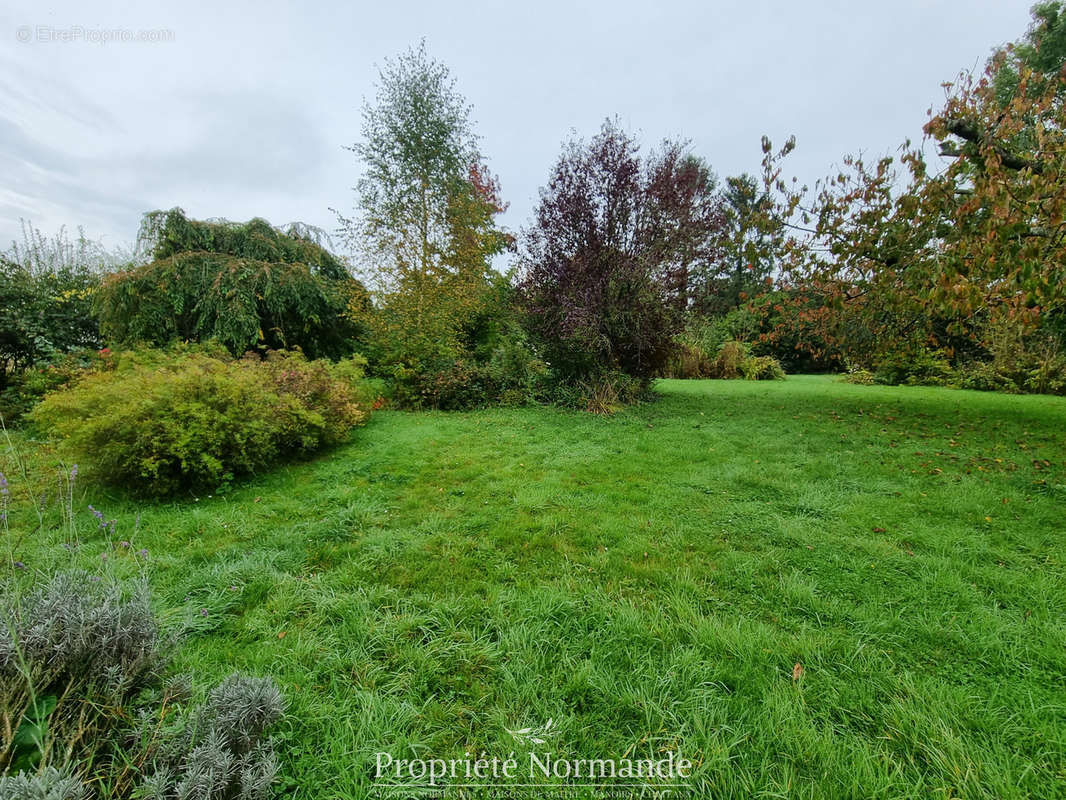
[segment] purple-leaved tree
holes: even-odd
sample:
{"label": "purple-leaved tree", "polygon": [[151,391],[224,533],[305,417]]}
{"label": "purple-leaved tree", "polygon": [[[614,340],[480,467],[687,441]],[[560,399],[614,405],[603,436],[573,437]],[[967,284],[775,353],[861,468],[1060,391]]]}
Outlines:
{"label": "purple-leaved tree", "polygon": [[519,287],[530,332],[561,382],[595,386],[621,373],[644,384],[659,373],[670,355],[690,301],[689,289],[693,275],[718,259],[722,214],[712,170],[681,143],[669,142],[642,161],[635,141],[609,119],[591,141],[572,140],[565,147],[541,196],[532,225],[521,236]]}

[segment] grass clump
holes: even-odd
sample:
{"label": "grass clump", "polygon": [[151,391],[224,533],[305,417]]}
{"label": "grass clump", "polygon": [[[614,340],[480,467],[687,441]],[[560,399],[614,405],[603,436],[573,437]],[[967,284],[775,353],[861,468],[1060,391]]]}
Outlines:
{"label": "grass clump", "polygon": [[754,355],[750,343],[736,340],[728,340],[718,345],[712,357],[696,340],[683,340],[678,343],[677,354],[671,362],[666,375],[675,378],[701,378],[763,380],[783,380],[787,376],[779,360],[771,355]]}

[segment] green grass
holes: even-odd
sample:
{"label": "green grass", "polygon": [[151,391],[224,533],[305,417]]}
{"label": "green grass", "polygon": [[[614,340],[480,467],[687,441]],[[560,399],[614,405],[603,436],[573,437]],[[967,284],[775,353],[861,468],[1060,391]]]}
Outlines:
{"label": "green grass", "polygon": [[[176,664],[206,684],[236,669],[275,676],[291,702],[280,743],[286,789],[301,799],[383,797],[370,778],[375,753],[446,758],[527,752],[507,731],[554,721],[558,733],[537,749],[570,758],[646,757],[677,749],[700,764],[691,783],[698,797],[1010,798],[1066,796],[1066,400],[933,389],[851,386],[820,377],[794,377],[785,382],[663,381],[660,400],[606,419],[545,408],[459,413],[380,413],[343,448],[242,485],[228,494],[168,505],[141,506],[82,483],[75,498],[87,559],[106,547],[85,507],[89,502],[119,520],[116,537],[150,550],[149,573],[162,613],[192,628]],[[67,557],[56,530],[26,538],[15,557],[43,569]],[[28,440],[14,438],[35,472],[46,458]],[[15,530],[37,519],[21,500],[10,514]],[[18,489],[10,451],[0,463]],[[121,547],[109,560],[134,569]]]}

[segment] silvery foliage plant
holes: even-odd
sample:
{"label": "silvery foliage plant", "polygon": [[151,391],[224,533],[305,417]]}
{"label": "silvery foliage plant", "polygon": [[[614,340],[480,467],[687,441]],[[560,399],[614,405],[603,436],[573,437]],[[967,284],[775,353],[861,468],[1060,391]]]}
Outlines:
{"label": "silvery foliage plant", "polygon": [[46,690],[59,680],[75,680],[114,695],[137,689],[152,677],[162,658],[162,639],[151,608],[146,584],[138,582],[130,593],[116,582],[106,581],[82,571],[60,572],[23,596],[9,591],[0,602],[5,623],[0,629],[0,670],[5,686],[14,678],[32,682],[37,690]]}
{"label": "silvery foliage plant", "polygon": [[63,771],[48,766],[42,773],[30,775],[23,773],[13,776],[0,776],[0,800],[88,800],[89,794],[79,779]]}
{"label": "silvery foliage plant", "polygon": [[269,796],[278,768],[272,742],[265,734],[282,716],[284,709],[283,696],[270,678],[254,678],[234,674],[225,680],[211,692],[191,724],[186,727],[181,737],[157,757],[155,770],[142,785],[141,796],[153,800],[208,800],[236,798],[243,800],[260,800]]}
{"label": "silvery foliage plant", "polygon": [[47,777],[44,767],[76,770],[76,762],[95,753],[125,709],[143,688],[157,681],[166,648],[150,605],[147,588],[143,580],[127,590],[121,583],[80,571],[68,571],[41,578],[36,586],[8,585],[0,596],[0,774],[16,775],[21,771],[39,771],[42,781]]}
{"label": "silvery foliage plant", "polygon": [[[45,577],[34,588],[9,588],[0,595],[0,800],[89,800],[92,796],[79,775],[79,765],[90,762],[106,771],[109,749],[117,746],[137,768],[133,797],[165,800],[262,800],[268,796],[279,768],[268,732],[284,713],[284,699],[272,679],[232,675],[211,691],[199,707],[188,703],[191,687],[181,685],[180,677],[161,695],[162,675],[173,640],[162,633],[152,610],[147,585],[142,579],[127,589],[122,583],[76,570]],[[43,732],[34,741],[28,757],[16,733],[34,724]]]}

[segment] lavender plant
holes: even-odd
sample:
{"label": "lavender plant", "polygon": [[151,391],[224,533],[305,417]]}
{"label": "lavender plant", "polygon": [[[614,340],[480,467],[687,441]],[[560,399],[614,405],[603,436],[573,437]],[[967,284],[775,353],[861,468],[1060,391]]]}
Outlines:
{"label": "lavender plant", "polygon": [[47,764],[61,768],[70,766],[94,747],[96,738],[105,734],[114,722],[107,710],[121,709],[144,687],[155,681],[165,660],[166,645],[150,607],[146,584],[138,582],[131,590],[83,571],[60,572],[28,592],[10,587],[0,599],[0,611],[5,623],[0,629],[0,769],[11,772]]}
{"label": "lavender plant", "polygon": [[[82,786],[89,763],[94,766],[95,779],[109,785],[109,796],[155,798],[159,800],[262,800],[268,797],[279,766],[268,732],[284,713],[284,697],[271,679],[232,675],[211,691],[200,707],[187,708],[188,687],[178,682],[160,693],[161,675],[169,648],[151,610],[146,585],[141,581],[130,591],[85,572],[71,571],[57,574],[30,592],[7,591],[0,608],[6,624],[0,631],[0,770],[0,800],[81,800],[89,795]],[[139,721],[130,729],[124,721],[131,717]]]}
{"label": "lavender plant", "polygon": [[283,697],[273,681],[233,674],[212,691],[200,709],[180,731],[169,739],[162,738],[156,751],[147,761],[151,771],[141,784],[138,795],[149,800],[259,800],[268,797],[279,768],[271,740],[265,734],[282,716],[284,709]]}
{"label": "lavender plant", "polygon": [[[8,581],[0,592],[0,800],[87,800],[93,787],[109,798],[145,797],[178,800],[242,798],[253,800],[267,797],[279,767],[267,732],[283,714],[284,698],[272,680],[233,675],[214,688],[200,705],[191,703],[192,687],[180,675],[164,685],[163,675],[178,636],[162,630],[152,609],[146,574],[127,582],[114,578],[105,566],[103,575],[72,568],[52,575],[30,574]],[[58,497],[62,513],[58,528],[74,565],[80,552],[73,494],[79,468],[75,466],[60,474]],[[143,568],[148,550],[135,551],[132,541],[111,542],[117,523],[91,504],[88,508],[110,552],[129,552]],[[0,475],[0,512],[6,513],[12,492],[5,476]],[[12,560],[11,575],[26,566]]]}
{"label": "lavender plant", "polygon": [[88,800],[88,790],[77,777],[64,771],[49,767],[40,773],[31,775],[24,773],[12,776],[0,776],[0,800]]}

